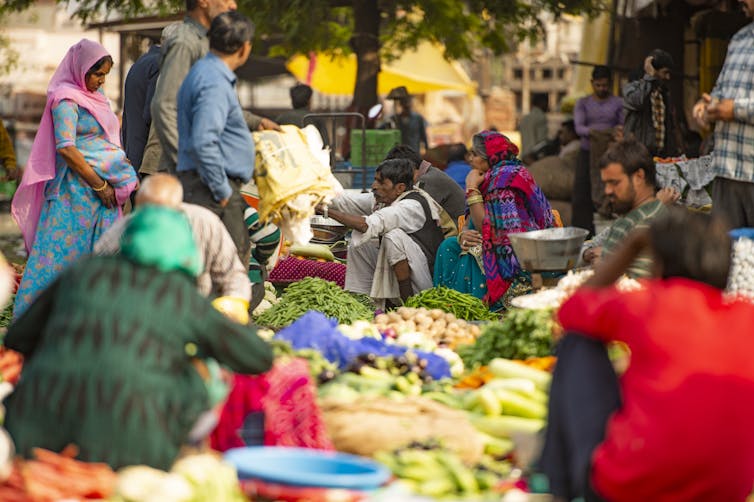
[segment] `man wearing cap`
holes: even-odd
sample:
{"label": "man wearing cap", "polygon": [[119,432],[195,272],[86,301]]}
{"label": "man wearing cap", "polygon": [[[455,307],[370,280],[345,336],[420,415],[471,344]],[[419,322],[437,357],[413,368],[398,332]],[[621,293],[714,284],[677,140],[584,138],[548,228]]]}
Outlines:
{"label": "man wearing cap", "polygon": [[386,99],[394,100],[396,112],[390,119],[395,128],[399,129],[401,132],[402,143],[410,146],[418,152],[422,152],[422,145],[426,151],[428,148],[428,143],[426,131],[426,122],[422,115],[412,110],[412,99],[404,85],[391,90]]}

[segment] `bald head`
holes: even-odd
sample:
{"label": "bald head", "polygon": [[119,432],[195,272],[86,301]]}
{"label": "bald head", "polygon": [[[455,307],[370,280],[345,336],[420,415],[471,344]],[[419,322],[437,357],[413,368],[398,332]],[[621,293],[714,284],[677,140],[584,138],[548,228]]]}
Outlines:
{"label": "bald head", "polygon": [[135,197],[135,204],[139,206],[147,204],[165,206],[173,208],[178,208],[183,200],[183,190],[180,181],[174,176],[162,173],[159,173],[148,176],[143,180]]}

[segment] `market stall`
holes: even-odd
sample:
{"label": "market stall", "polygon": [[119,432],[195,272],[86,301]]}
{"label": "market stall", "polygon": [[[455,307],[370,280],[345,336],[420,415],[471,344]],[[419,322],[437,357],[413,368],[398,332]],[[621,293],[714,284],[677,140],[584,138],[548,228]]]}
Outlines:
{"label": "market stall", "polygon": [[[11,441],[0,434],[0,501],[109,500],[113,502],[296,501],[429,501],[433,500],[520,501],[548,500],[547,483],[531,471],[541,448],[547,419],[554,346],[561,332],[553,313],[591,275],[591,270],[574,270],[587,231],[571,228],[556,228],[510,236],[520,265],[531,274],[538,291],[512,299],[512,307],[501,313],[493,312],[478,298],[439,286],[410,297],[401,308],[379,312],[368,297],[343,290],[344,257],[338,255],[348,238],[344,229],[323,218],[311,218],[314,205],[332,194],[332,182],[324,173],[311,179],[322,189],[267,179],[259,188],[285,194],[285,204],[260,207],[260,214],[295,221],[285,232],[308,242],[286,246],[265,284],[265,298],[253,312],[253,321],[275,351],[275,364],[264,376],[235,375],[210,438],[184,452],[168,473],[138,464],[113,471],[108,465],[76,461],[76,445],[59,452],[36,450],[32,459],[15,459]],[[704,191],[703,161],[662,163],[661,180],[682,190],[689,205]],[[747,295],[752,282],[751,235],[740,234],[736,246],[732,291]],[[0,349],[0,385],[11,391],[21,372],[23,359],[11,350]],[[611,351],[619,372],[626,362],[626,352],[618,346]],[[624,276],[617,286],[622,289],[641,288],[641,284]],[[275,137],[267,137],[266,155],[275,158]]]}

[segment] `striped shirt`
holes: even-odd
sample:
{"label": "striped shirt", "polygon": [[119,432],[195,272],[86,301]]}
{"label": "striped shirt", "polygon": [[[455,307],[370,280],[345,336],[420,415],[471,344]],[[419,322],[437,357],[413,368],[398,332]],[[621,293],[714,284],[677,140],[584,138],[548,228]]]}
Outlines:
{"label": "striped shirt", "polygon": [[754,23],[750,23],[735,34],[731,40],[723,67],[712,93],[713,98],[734,100],[734,120],[729,122],[718,121],[715,126],[714,138],[713,167],[716,176],[739,181],[754,182]]}
{"label": "striped shirt", "polygon": [[[186,216],[189,222],[203,261],[203,269],[197,280],[197,288],[200,294],[208,297],[212,295],[236,297],[251,300],[251,286],[246,270],[238,256],[236,246],[221,220],[209,210],[198,205],[182,203],[180,209]],[[94,255],[111,255],[120,252],[120,239],[130,219],[130,215],[115,222],[100,238],[94,246]]]}
{"label": "striped shirt", "polygon": [[259,219],[258,211],[252,207],[247,207],[244,213],[244,218],[247,226],[252,247],[249,264],[248,273],[249,280],[253,283],[261,283],[266,274],[263,274],[263,267],[265,267],[269,259],[276,251],[280,242],[281,236],[280,230],[273,223],[263,224]]}
{"label": "striped shirt", "polygon": [[[646,203],[631,211],[623,217],[616,220],[601,236],[603,249],[602,254],[603,258],[615,251],[619,245],[631,231],[637,228],[647,228],[650,221],[662,214],[667,210],[665,205],[659,200],[655,200],[650,202]],[[634,278],[639,277],[647,277],[651,275],[652,260],[649,252],[644,252],[638,256],[628,269],[627,275]]]}

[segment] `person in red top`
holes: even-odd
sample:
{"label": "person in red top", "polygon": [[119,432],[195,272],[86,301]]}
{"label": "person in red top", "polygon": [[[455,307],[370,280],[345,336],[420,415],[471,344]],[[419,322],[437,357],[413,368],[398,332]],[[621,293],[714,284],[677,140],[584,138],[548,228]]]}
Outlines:
{"label": "person in red top", "polygon": [[[725,225],[718,220],[672,207],[668,214],[655,220],[649,228],[630,234],[622,248],[600,265],[591,279],[561,306],[558,317],[567,335],[561,342],[551,390],[548,432],[539,468],[548,476],[557,501],[582,496],[585,500],[630,501],[744,501],[754,485],[754,336],[754,304],[723,297],[729,271],[731,246]],[[656,257],[655,275],[639,291],[619,292],[612,286],[640,251],[649,247]],[[608,360],[604,342],[623,341],[631,351],[628,370],[618,380]]]}

